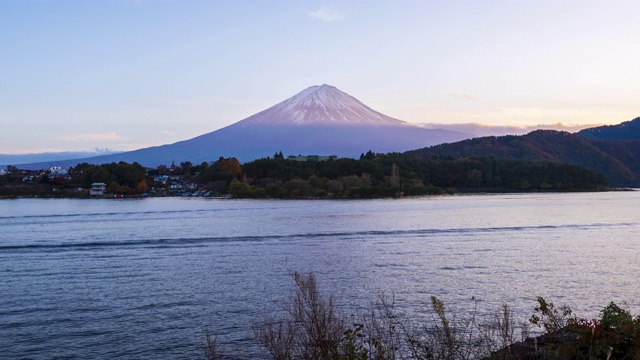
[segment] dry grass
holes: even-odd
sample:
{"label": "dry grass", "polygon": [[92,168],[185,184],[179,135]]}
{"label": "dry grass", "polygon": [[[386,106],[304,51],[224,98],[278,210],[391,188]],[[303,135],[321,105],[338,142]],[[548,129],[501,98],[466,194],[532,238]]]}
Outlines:
{"label": "dry grass", "polygon": [[[529,336],[528,327],[522,324],[522,339],[516,339],[516,325],[513,310],[505,304],[492,316],[483,317],[483,321],[479,322],[475,308],[469,316],[457,318],[449,313],[440,299],[432,296],[427,306],[431,316],[426,321],[416,322],[403,317],[395,308],[394,301],[381,297],[359,316],[347,315],[337,306],[333,296],[323,297],[319,291],[316,276],[312,273],[305,274],[293,273],[295,287],[285,307],[287,311],[278,317],[268,317],[255,321],[252,325],[254,336],[269,358],[276,360],[330,360],[384,360],[407,359],[451,360],[497,359],[505,360],[522,358],[522,351],[512,351],[513,345]],[[226,359],[219,350],[214,337],[207,333],[205,351],[208,360]],[[547,318],[552,328],[562,323],[567,310],[562,308],[561,312],[546,311],[539,324],[546,324]],[[538,354],[537,347],[533,353]]]}

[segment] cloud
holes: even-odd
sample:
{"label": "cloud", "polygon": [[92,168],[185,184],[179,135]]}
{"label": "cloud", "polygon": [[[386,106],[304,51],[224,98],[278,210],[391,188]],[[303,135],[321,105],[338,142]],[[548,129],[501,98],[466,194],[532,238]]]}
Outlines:
{"label": "cloud", "polygon": [[163,133],[163,134],[172,136],[177,134],[173,131],[165,130],[161,132]]}
{"label": "cloud", "polygon": [[106,147],[102,148],[97,147],[93,149],[94,154],[95,153],[101,153],[108,154],[112,153],[117,152],[117,150],[110,148]]}
{"label": "cloud", "polygon": [[313,11],[309,12],[309,16],[315,19],[321,20],[327,22],[332,22],[341,20],[346,17],[346,14],[339,11],[333,8],[329,7],[323,7]]}
{"label": "cloud", "polygon": [[466,100],[469,101],[474,100],[474,97],[470,95],[463,93],[449,93],[448,96],[458,99]]}
{"label": "cloud", "polygon": [[538,129],[565,131],[570,132],[576,132],[586,128],[596,127],[603,124],[566,124],[560,122],[551,124],[523,125],[524,126],[511,125],[490,125],[478,123],[460,123],[456,124],[434,123],[422,123],[417,125],[431,129],[442,129],[461,132],[471,134],[477,136],[491,136],[514,135],[522,135]]}
{"label": "cloud", "polygon": [[105,133],[101,134],[97,133],[89,134],[70,134],[62,135],[58,138],[63,141],[80,142],[88,142],[111,141],[119,141],[128,140],[128,138],[121,136],[114,132],[110,133]]}

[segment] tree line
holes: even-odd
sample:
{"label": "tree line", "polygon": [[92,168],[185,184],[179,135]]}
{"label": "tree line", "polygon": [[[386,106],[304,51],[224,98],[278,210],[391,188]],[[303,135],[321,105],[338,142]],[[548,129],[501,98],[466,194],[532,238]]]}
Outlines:
{"label": "tree line", "polygon": [[607,180],[600,174],[574,165],[552,162],[536,162],[486,157],[438,158],[429,159],[410,157],[399,153],[379,154],[368,152],[357,159],[344,158],[321,161],[296,161],[279,157],[259,159],[242,165],[241,176],[230,183],[230,192],[235,197],[302,198],[312,197],[329,198],[362,198],[392,196],[400,194],[407,195],[438,194],[446,192],[495,192],[518,191],[571,191],[602,190],[607,188]]}
{"label": "tree line", "polygon": [[[92,183],[100,182],[107,185],[107,192],[134,196],[155,191],[158,186],[153,177],[170,175],[182,182],[192,184],[200,190],[219,195],[229,194],[239,198],[368,198],[450,193],[455,192],[562,191],[590,191],[607,189],[607,181],[605,177],[593,171],[572,165],[554,162],[537,162],[487,157],[468,157],[454,158],[436,157],[428,159],[412,157],[398,153],[378,154],[369,151],[358,159],[332,157],[326,160],[313,160],[299,161],[294,158],[285,158],[281,153],[242,164],[237,159],[221,157],[214,162],[197,164],[186,162],[148,169],[135,162],[131,164],[123,162],[95,165],[83,163],[69,169],[67,177],[49,177],[45,172],[34,180],[39,189],[54,187],[61,189],[89,188]],[[20,176],[0,178],[0,185],[13,181],[19,182]]]}

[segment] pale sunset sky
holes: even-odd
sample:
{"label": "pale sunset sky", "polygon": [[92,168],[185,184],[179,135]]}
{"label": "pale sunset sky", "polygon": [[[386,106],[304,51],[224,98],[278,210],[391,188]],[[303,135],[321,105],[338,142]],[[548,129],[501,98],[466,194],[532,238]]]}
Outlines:
{"label": "pale sunset sky", "polygon": [[412,0],[374,1],[298,1],[60,0],[1,0],[0,13],[0,153],[11,154],[50,151],[84,151],[99,148],[127,150],[185,140],[227,126],[275,104],[312,85],[331,84],[384,114],[413,123],[426,123],[528,126],[540,124],[616,124],[640,116],[640,1],[575,1],[557,0],[527,1],[422,1]]}

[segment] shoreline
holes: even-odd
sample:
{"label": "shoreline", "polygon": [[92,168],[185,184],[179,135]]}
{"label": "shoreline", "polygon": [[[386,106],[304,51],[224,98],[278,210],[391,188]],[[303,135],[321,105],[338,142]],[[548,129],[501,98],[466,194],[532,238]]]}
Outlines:
{"label": "shoreline", "polygon": [[235,197],[230,194],[224,195],[209,196],[189,195],[124,195],[112,194],[103,196],[73,195],[61,193],[55,194],[15,195],[4,195],[0,196],[0,200],[35,199],[70,199],[93,200],[104,200],[162,198],[187,198],[210,199],[220,199],[243,200],[249,199],[256,200],[344,200],[363,200],[394,199],[441,196],[470,195],[480,195],[521,194],[553,194],[576,193],[628,192],[632,192],[639,191],[639,189],[627,187],[620,188],[611,188],[600,190],[578,190],[556,191],[528,191],[502,190],[491,191],[487,190],[483,191],[444,191],[440,193],[427,194],[407,195],[402,193],[391,196],[351,197],[247,197]]}

